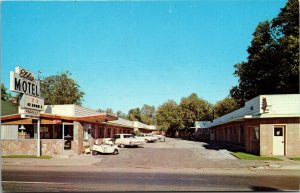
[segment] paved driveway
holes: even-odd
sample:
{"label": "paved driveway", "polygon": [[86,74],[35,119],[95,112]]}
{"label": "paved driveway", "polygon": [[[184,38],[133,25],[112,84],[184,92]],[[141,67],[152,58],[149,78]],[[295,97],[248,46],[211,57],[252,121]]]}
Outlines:
{"label": "paved driveway", "polygon": [[94,164],[94,166],[113,167],[125,167],[148,168],[188,168],[217,167],[226,163],[226,167],[233,164],[232,161],[239,161],[235,157],[230,154],[228,150],[224,150],[206,149],[207,144],[203,142],[199,142],[184,140],[176,138],[166,138],[166,142],[146,143],[144,147],[138,148],[120,148],[120,154],[116,156],[114,155],[97,155],[102,157],[101,161]]}

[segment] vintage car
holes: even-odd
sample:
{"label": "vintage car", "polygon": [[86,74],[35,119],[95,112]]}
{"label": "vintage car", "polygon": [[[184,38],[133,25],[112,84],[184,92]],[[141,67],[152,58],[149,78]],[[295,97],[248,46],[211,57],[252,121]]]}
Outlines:
{"label": "vintage car", "polygon": [[165,136],[161,135],[154,135],[156,136],[158,141],[162,141],[165,142]]}
{"label": "vintage car", "polygon": [[141,138],[142,139],[146,142],[148,143],[149,142],[156,142],[158,139],[154,134],[150,133],[139,133],[141,134],[137,134],[137,138]]}
{"label": "vintage car", "polygon": [[131,147],[135,146],[136,147],[144,145],[144,143],[145,143],[143,139],[136,138],[134,135],[130,134],[115,134],[113,138],[112,139],[113,142],[117,145],[123,148],[123,147],[127,146],[131,146]]}
{"label": "vintage car", "polygon": [[117,155],[119,152],[118,146],[114,144],[112,140],[110,139],[105,139],[99,144],[94,144],[92,148],[92,155],[96,155],[100,153],[101,154],[112,154]]}

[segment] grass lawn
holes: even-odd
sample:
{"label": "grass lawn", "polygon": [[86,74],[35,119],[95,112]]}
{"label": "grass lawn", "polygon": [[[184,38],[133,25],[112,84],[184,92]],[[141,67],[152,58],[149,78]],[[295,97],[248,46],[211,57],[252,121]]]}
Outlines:
{"label": "grass lawn", "polygon": [[3,158],[33,158],[46,159],[50,159],[53,157],[48,155],[43,155],[39,157],[35,155],[8,155],[6,156],[0,156]]}
{"label": "grass lawn", "polygon": [[300,161],[300,157],[289,157],[289,159],[296,161]]}
{"label": "grass lawn", "polygon": [[258,156],[242,152],[231,152],[231,156],[232,155],[240,159],[247,160],[267,160],[278,161],[282,161],[284,160],[274,157],[270,157]]}

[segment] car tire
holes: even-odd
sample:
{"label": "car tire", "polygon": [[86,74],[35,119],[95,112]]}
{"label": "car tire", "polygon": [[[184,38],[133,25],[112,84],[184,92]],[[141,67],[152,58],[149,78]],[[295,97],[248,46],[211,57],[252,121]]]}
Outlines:
{"label": "car tire", "polygon": [[119,154],[118,150],[116,148],[113,153],[113,155],[115,155]]}
{"label": "car tire", "polygon": [[93,150],[92,151],[92,155],[97,155],[99,153],[97,151]]}

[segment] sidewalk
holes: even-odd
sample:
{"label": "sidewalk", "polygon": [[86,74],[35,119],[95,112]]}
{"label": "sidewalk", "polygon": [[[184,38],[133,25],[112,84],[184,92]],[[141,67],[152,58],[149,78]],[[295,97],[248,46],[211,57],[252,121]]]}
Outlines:
{"label": "sidewalk", "polygon": [[88,155],[77,155],[69,157],[53,157],[52,159],[48,159],[28,158],[1,158],[2,164],[2,168],[6,166],[27,166],[48,167],[80,167],[91,166],[95,163],[99,162],[103,159],[99,156],[94,156],[90,155],[86,154]]}
{"label": "sidewalk", "polygon": [[108,169],[112,170],[119,171],[126,168],[130,168],[136,170],[167,170],[205,171],[212,171],[225,170],[230,171],[247,170],[251,171],[278,170],[288,170],[299,171],[300,175],[300,162],[291,160],[287,158],[284,158],[284,161],[274,161],[242,160],[237,160],[220,163],[212,167],[212,165],[201,163],[201,167],[195,168],[189,167],[185,168],[181,167],[162,167],[164,168],[159,167],[139,166],[140,165],[130,166],[123,166],[123,167],[107,165],[102,165],[101,162],[103,158],[102,156],[93,156],[89,154],[82,155],[77,155],[67,158],[55,157],[51,159],[23,158],[1,158],[2,165],[2,169],[4,168],[23,167],[36,167],[43,168],[41,167],[51,168],[60,167],[74,169],[84,168],[95,169],[102,169],[100,170]]}

